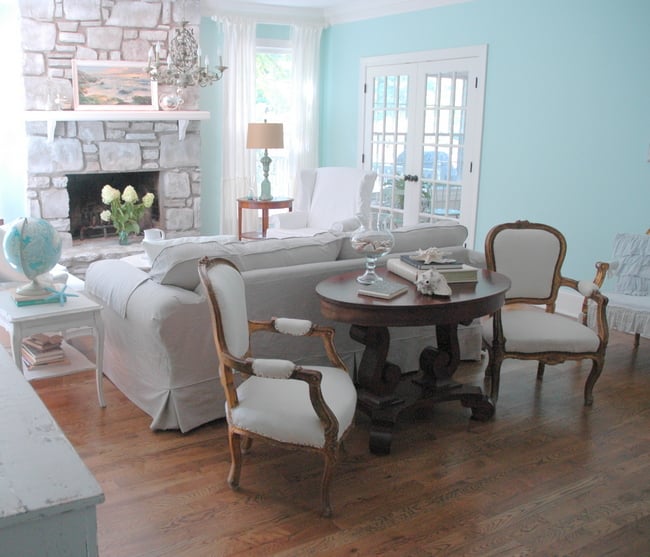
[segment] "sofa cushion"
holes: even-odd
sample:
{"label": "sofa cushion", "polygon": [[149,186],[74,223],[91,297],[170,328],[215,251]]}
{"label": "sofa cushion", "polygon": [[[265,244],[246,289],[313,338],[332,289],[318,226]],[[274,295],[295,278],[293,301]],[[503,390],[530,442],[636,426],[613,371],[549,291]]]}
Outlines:
{"label": "sofa cushion", "polygon": [[148,240],[146,239],[142,239],[142,246],[150,262],[152,262],[163,249],[169,246],[191,243],[196,243],[217,242],[226,243],[237,240],[235,235],[212,235],[210,236],[192,236],[169,239]]}
{"label": "sofa cushion", "polygon": [[308,263],[335,261],[339,252],[341,238],[331,233],[323,233],[316,236],[307,238],[293,238],[247,242],[233,242],[226,244],[220,242],[182,243],[171,245],[163,249],[153,260],[150,275],[153,280],[161,284],[177,286],[189,290],[194,290],[200,282],[198,274],[198,262],[202,256],[227,258],[242,271],[278,267],[284,267]]}
{"label": "sofa cushion", "polygon": [[[435,222],[398,228],[392,231],[395,241],[392,253],[410,252],[431,247],[437,247],[441,248],[455,246],[462,246],[467,238],[468,232],[466,227],[448,219],[442,219]],[[348,259],[362,257],[364,256],[355,251],[350,244],[350,234],[344,239],[338,259]]]}
{"label": "sofa cushion", "polygon": [[266,268],[283,267],[312,263],[333,261],[337,259],[341,244],[342,237],[327,232],[308,237],[294,237],[282,239],[271,239],[259,242],[253,242],[233,243],[228,246],[231,252],[231,259],[241,271]]}

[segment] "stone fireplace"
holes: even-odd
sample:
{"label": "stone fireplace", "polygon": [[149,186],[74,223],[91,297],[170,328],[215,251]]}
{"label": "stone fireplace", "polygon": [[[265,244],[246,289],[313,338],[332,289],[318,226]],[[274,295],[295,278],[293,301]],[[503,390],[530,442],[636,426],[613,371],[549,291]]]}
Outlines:
{"label": "stone fireplace", "polygon": [[[23,69],[28,115],[26,126],[28,151],[27,172],[27,194],[30,215],[48,220],[63,236],[65,249],[73,248],[70,208],[69,176],[153,172],[158,176],[155,192],[157,205],[156,226],[163,228],[170,237],[200,233],[201,173],[200,166],[200,118],[184,119],[179,111],[177,119],[161,117],[171,114],[153,111],[123,112],[116,108],[93,115],[85,111],[76,118],[75,111],[60,111],[61,117],[57,119],[52,101],[58,97],[72,98],[72,59],[125,60],[146,62],[149,48],[158,42],[165,45],[176,26],[185,18],[194,27],[197,38],[200,18],[199,0],[172,2],[168,0],[20,0],[24,62]],[[186,111],[196,111],[198,92],[189,87],[184,94]],[[166,92],[164,87],[159,87],[159,95]],[[75,239],[74,245],[88,240]],[[98,258],[104,257],[99,249]]]}
{"label": "stone fireplace", "polygon": [[152,193],[156,196],[152,207],[146,209],[140,223],[141,229],[161,227],[160,214],[158,200],[158,172],[146,172],[96,174],[92,173],[67,175],[67,186],[69,201],[70,232],[73,240],[85,240],[97,237],[107,237],[116,234],[114,226],[109,222],[102,221],[99,214],[108,207],[101,200],[103,186],[108,184],[122,192],[129,184],[134,188],[140,200],[146,193]]}

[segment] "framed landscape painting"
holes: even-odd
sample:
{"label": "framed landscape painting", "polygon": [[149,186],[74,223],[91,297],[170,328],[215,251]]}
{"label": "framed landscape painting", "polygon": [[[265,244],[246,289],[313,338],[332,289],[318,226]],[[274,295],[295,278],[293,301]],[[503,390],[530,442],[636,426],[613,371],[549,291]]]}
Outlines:
{"label": "framed landscape painting", "polygon": [[144,69],[144,63],[123,61],[72,60],[73,78],[73,101],[75,110],[157,110],[157,83],[152,81]]}

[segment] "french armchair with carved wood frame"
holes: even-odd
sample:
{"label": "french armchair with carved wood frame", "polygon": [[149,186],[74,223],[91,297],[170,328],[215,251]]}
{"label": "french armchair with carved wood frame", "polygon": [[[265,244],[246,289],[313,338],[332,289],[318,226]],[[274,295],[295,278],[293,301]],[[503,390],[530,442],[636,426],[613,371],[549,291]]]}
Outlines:
{"label": "french armchair with carved wood frame", "polygon": [[[318,452],[324,457],[324,469],[321,484],[322,515],[331,517],[330,485],[343,440],[352,426],[356,407],[356,389],[333,343],[334,329],[327,327],[321,327],[305,320],[285,318],[273,318],[267,321],[248,321],[243,277],[234,265],[225,259],[204,257],[199,263],[199,275],[207,295],[212,318],[213,334],[219,360],[219,376],[226,395],[226,413],[231,460],[228,483],[234,490],[239,486],[242,462],[242,450],[247,451],[255,437],[291,448]],[[250,336],[259,332],[276,333],[319,338],[323,342],[326,355],[332,366],[301,366],[287,360],[256,358],[251,353]],[[238,387],[235,373],[241,374],[245,378]]]}
{"label": "french armchair with carved wood frame", "polygon": [[[565,237],[556,229],[545,224],[517,221],[496,226],[489,231],[485,241],[486,268],[507,275],[511,280],[511,289],[507,292],[505,306],[482,323],[484,344],[489,354],[489,362],[485,373],[491,384],[491,397],[495,404],[499,393],[501,367],[503,359],[538,360],[537,379],[542,380],[546,364],[553,365],[569,360],[591,359],[592,366],[584,387],[584,404],[593,404],[593,388],[603,369],[609,335],[606,314],[607,298],[600,293],[596,285],[588,281],[579,281],[563,276],[561,270],[567,248]],[[559,287],[569,287],[594,303],[596,323],[595,331],[580,320],[555,313]]]}

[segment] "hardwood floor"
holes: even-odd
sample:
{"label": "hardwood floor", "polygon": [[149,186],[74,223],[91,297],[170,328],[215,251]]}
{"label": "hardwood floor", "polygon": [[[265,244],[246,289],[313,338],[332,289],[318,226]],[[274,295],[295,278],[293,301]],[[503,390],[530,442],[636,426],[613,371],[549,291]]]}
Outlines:
{"label": "hardwood floor", "polygon": [[[500,399],[494,419],[486,423],[469,421],[469,411],[456,402],[441,404],[425,413],[410,412],[399,422],[390,456],[374,456],[368,452],[368,421],[360,414],[332,483],[333,519],[319,518],[320,457],[257,443],[244,461],[240,492],[232,492],[226,484],[229,461],[225,424],[220,420],[185,434],[149,431],[150,419],[106,381],[107,409],[98,408],[92,373],[32,383],[106,493],[106,502],[98,507],[99,544],[101,557],[314,555],[413,556],[447,555],[622,556],[650,556],[650,341],[642,338],[640,348],[633,350],[631,336],[612,333],[604,372],[596,386],[594,407],[583,407],[582,391],[589,364],[548,366],[543,383],[535,382],[536,363],[507,361],[502,372]],[[483,364],[463,363],[460,375],[480,385]]]}

